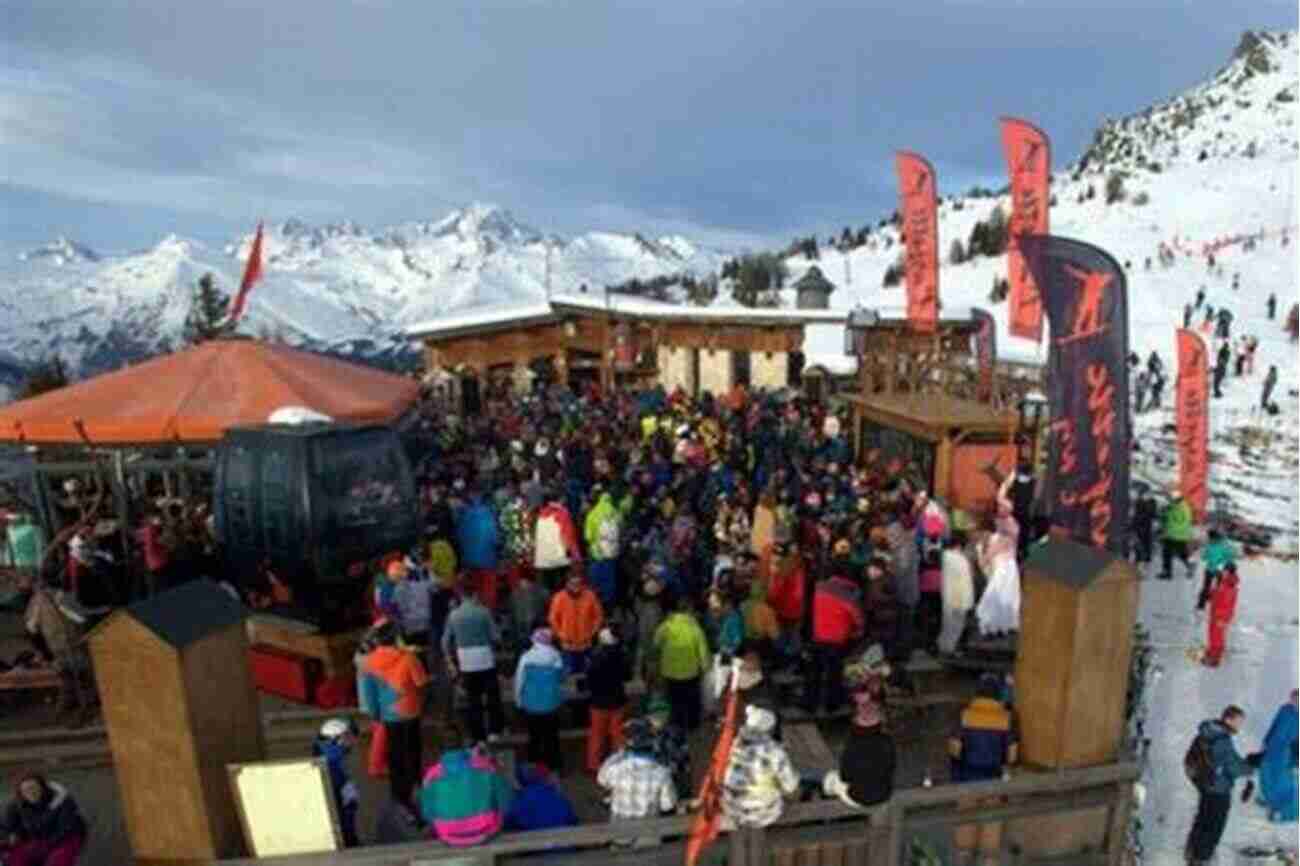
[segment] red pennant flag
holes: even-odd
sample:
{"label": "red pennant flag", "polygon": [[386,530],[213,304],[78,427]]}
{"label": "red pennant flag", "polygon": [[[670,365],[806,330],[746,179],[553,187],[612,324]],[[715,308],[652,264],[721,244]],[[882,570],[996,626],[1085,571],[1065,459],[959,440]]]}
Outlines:
{"label": "red pennant flag", "polygon": [[703,849],[717,838],[721,822],[721,800],[723,781],[737,727],[737,693],[733,684],[728,689],[726,706],[722,728],[717,739],[708,770],[702,782],[698,797],[701,807],[693,818],[686,843],[685,866],[695,866]]}
{"label": "red pennant flag", "polygon": [[262,258],[263,224],[259,222],[238,292],[232,305],[229,319],[232,324],[238,321],[244,309],[248,295],[252,287],[262,277]]}
{"label": "red pennant flag", "polygon": [[1012,211],[1008,226],[1009,331],[1012,335],[1041,341],[1043,310],[1041,294],[1019,245],[1020,237],[1031,234],[1047,235],[1049,231],[1049,208],[1050,146],[1047,136],[1035,126],[1017,118],[1001,118],[1002,143],[1009,171]]}
{"label": "red pennant flag", "polygon": [[1178,374],[1175,401],[1176,435],[1180,474],[1180,491],[1189,504],[1197,521],[1204,521],[1208,498],[1208,351],[1203,339],[1194,331],[1189,329],[1177,329]]}
{"label": "red pennant flag", "polygon": [[900,151],[896,158],[901,204],[901,229],[905,237],[904,275],[907,295],[907,316],[912,327],[923,332],[934,332],[938,316],[938,267],[937,200],[934,172],[928,161],[915,153]]}

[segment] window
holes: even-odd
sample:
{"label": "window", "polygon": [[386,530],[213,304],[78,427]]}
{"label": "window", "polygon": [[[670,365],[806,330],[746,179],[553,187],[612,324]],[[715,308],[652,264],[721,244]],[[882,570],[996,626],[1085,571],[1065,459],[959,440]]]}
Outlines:
{"label": "window", "polygon": [[732,379],[733,385],[741,385],[747,388],[751,385],[751,354],[747,351],[732,351]]}
{"label": "window", "polygon": [[921,483],[932,485],[936,450],[935,445],[901,431],[865,420],[862,427],[861,453],[865,456],[874,451],[879,451],[875,461],[891,475],[913,468],[919,473]]}

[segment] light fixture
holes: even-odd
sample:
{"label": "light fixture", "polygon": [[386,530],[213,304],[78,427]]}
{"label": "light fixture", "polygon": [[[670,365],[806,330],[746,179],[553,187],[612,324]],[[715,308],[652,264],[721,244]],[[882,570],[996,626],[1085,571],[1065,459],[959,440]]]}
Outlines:
{"label": "light fixture", "polygon": [[566,337],[571,339],[577,337],[577,328],[576,323],[570,320],[565,322],[564,327],[564,333]]}
{"label": "light fixture", "polygon": [[1026,393],[1018,403],[1019,421],[1021,430],[1031,429],[1037,431],[1042,422],[1048,406],[1048,401],[1041,391],[1035,390]]}

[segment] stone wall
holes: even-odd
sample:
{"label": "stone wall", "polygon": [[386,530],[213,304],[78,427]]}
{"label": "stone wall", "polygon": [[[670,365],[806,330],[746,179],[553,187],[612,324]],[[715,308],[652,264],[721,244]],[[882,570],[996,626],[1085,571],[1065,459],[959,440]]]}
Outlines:
{"label": "stone wall", "polygon": [[730,391],[733,383],[732,352],[719,349],[711,351],[704,349],[700,349],[700,375],[699,392],[709,391],[716,397],[720,397]]}
{"label": "stone wall", "polygon": [[690,349],[660,345],[658,349],[658,360],[659,379],[665,390],[671,393],[679,385],[689,394],[695,394],[695,383]]}
{"label": "stone wall", "polygon": [[760,388],[777,389],[785,387],[787,383],[788,365],[788,354],[784,352],[775,352],[769,353],[758,351],[750,353],[750,372],[751,388]]}

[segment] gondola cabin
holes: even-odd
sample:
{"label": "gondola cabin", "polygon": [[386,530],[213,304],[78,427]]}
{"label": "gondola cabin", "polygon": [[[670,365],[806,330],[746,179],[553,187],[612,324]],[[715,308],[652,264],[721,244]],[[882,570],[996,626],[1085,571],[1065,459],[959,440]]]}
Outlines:
{"label": "gondola cabin", "polygon": [[265,566],[290,588],[292,597],[277,613],[312,622],[325,631],[344,629],[365,619],[365,589],[373,572],[367,565],[388,551],[407,551],[418,541],[418,500],[412,469],[398,435],[388,427],[317,422],[293,425],[269,424],[231,428],[224,434],[216,457],[213,512],[227,575],[247,589],[260,581]]}

